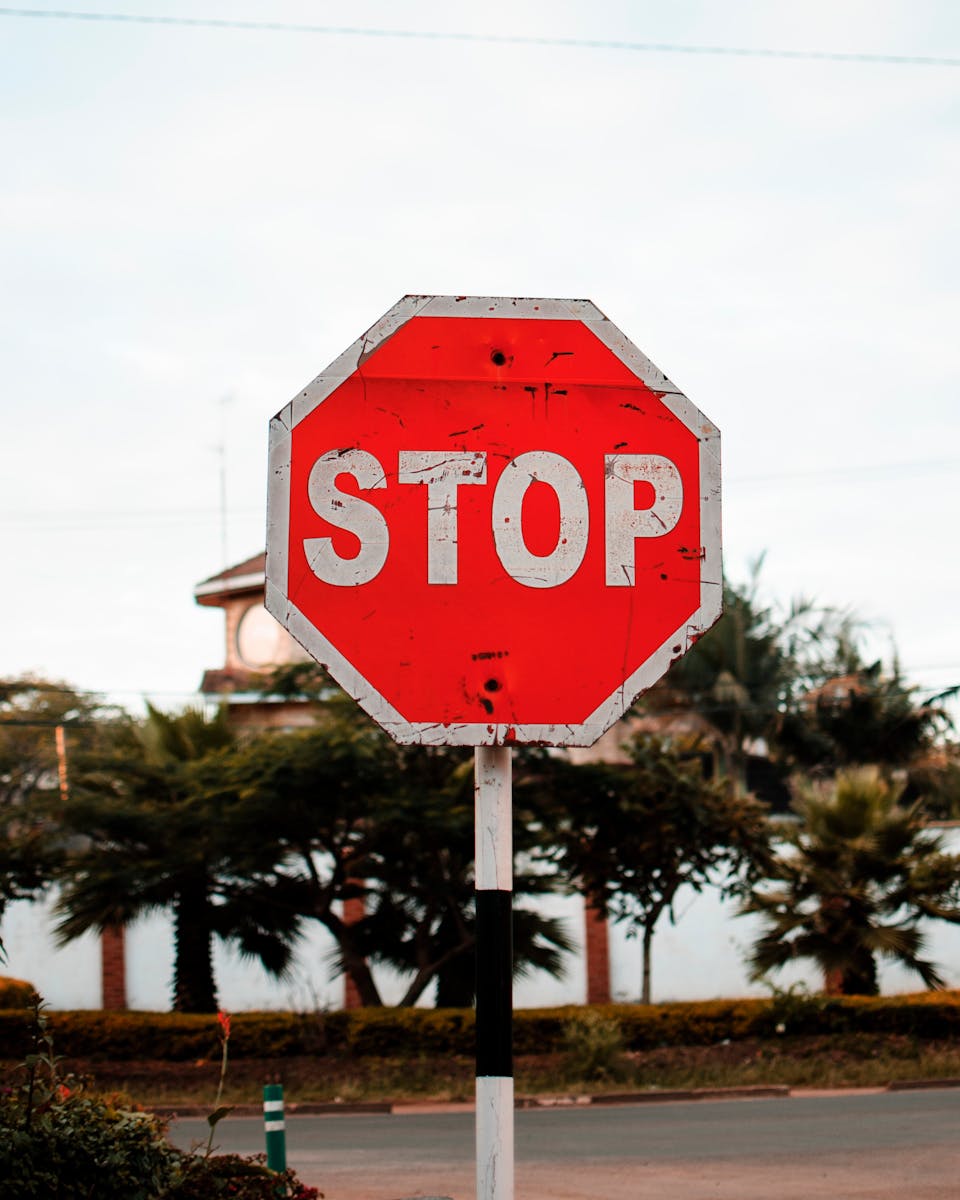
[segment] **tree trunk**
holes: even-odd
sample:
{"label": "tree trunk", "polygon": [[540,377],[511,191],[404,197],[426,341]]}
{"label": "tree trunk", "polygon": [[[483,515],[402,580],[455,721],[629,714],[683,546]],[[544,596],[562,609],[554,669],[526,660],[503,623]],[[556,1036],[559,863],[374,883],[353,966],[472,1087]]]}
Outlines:
{"label": "tree trunk", "polygon": [[352,956],[345,956],[345,964],[346,970],[357,990],[362,1007],[383,1007],[383,1002],[373,978],[370,968],[365,959]]}
{"label": "tree trunk", "polygon": [[641,997],[641,1004],[651,1004],[651,961],[652,943],[656,925],[662,913],[668,906],[666,902],[659,902],[646,912],[646,919],[643,925],[642,946],[642,969],[643,973]]}
{"label": "tree trunk", "polygon": [[450,961],[437,972],[437,987],[435,1004],[436,1008],[468,1008],[473,1006],[475,1000],[476,980],[476,970],[472,955],[465,954]]}
{"label": "tree trunk", "polygon": [[855,995],[874,996],[879,994],[879,988],[875,958],[869,951],[861,950],[856,956],[855,960],[845,967],[842,974],[841,989],[843,995]]}
{"label": "tree trunk", "polygon": [[654,929],[654,923],[648,923],[643,927],[642,948],[642,969],[643,975],[642,980],[641,1003],[648,1005],[651,1003],[651,952]]}
{"label": "tree trunk", "polygon": [[361,1007],[382,1007],[383,1003],[366,958],[352,945],[347,931],[350,927],[340,924],[336,933],[345,972],[353,982],[359,996]]}
{"label": "tree trunk", "polygon": [[173,1010],[179,1012],[213,1013],[218,1009],[212,961],[212,937],[206,881],[189,881],[182,887],[174,905],[174,934],[175,956],[173,992]]}

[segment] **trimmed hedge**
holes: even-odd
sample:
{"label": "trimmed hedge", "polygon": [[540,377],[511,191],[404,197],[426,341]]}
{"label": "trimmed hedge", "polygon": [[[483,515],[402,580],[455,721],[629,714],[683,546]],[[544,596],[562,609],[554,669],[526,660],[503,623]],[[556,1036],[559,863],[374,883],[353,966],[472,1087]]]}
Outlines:
{"label": "trimmed hedge", "polygon": [[[870,1032],[933,1038],[960,1036],[960,992],[950,991],[891,997],[821,997],[783,993],[771,999],[754,999],[661,1004],[592,1006],[595,1011],[619,1024],[626,1048],[638,1050],[667,1045],[702,1045],[753,1037]],[[323,1014],[239,1013],[232,1015],[230,1058],[281,1058],[286,1056],[346,1053],[367,1057],[470,1056],[474,1053],[474,1010],[372,1008]],[[219,1055],[218,1026],[214,1016],[140,1012],[48,1012],[48,1022],[61,1056],[123,1060],[139,1059],[182,1060],[213,1059]],[[517,1010],[514,1020],[514,1049],[519,1055],[561,1051],[565,1025],[585,1008],[573,1005],[558,1008]],[[18,1060],[28,1052],[30,1019],[28,1012],[0,1011],[0,1059]]]}
{"label": "trimmed hedge", "polygon": [[0,1010],[18,1010],[28,1007],[35,990],[31,983],[10,977],[0,977]]}
{"label": "trimmed hedge", "polygon": [[[219,1027],[215,1016],[156,1012],[56,1011],[47,1009],[46,1016],[59,1055],[119,1061],[141,1059],[176,1061],[220,1058]],[[236,1058],[321,1054],[331,1048],[345,1046],[346,1013],[309,1016],[279,1012],[238,1013],[231,1016],[230,1056]],[[27,1052],[33,1015],[27,1012],[0,1012],[0,1059],[17,1060]]]}

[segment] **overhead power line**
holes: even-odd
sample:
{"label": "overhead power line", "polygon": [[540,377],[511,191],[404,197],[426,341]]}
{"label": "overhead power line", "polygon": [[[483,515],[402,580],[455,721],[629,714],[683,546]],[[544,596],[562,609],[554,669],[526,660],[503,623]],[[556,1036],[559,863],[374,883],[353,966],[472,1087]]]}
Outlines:
{"label": "overhead power line", "polygon": [[0,7],[0,17],[125,24],[351,37],[620,51],[651,54],[669,54],[927,67],[960,67],[960,57],[905,54],[893,54],[710,45],[554,36],[340,26],[307,23],[208,18],[105,12]]}
{"label": "overhead power line", "polygon": [[[19,527],[35,530],[61,530],[65,528],[93,531],[125,526],[207,522],[222,520],[223,512],[215,507],[195,507],[140,509],[121,508],[107,509],[42,509],[34,508],[0,509],[0,527]],[[938,458],[820,466],[805,470],[772,472],[768,474],[729,474],[724,485],[735,487],[783,488],[783,484],[821,481],[857,486],[873,478],[888,481],[916,473],[928,474],[941,471],[956,471],[960,465],[960,458]],[[264,506],[232,505],[226,510],[229,516],[235,518],[261,514]]]}

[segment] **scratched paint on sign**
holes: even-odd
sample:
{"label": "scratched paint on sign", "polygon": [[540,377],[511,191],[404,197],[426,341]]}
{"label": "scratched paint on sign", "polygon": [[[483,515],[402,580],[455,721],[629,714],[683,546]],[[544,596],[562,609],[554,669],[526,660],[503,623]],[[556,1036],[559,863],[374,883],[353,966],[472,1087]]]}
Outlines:
{"label": "scratched paint on sign", "polygon": [[482,744],[514,740],[587,745],[720,614],[718,433],[713,426],[593,306],[534,301],[471,301],[468,310],[451,298],[409,298],[393,311],[274,420],[267,606],[387,729],[402,740]]}

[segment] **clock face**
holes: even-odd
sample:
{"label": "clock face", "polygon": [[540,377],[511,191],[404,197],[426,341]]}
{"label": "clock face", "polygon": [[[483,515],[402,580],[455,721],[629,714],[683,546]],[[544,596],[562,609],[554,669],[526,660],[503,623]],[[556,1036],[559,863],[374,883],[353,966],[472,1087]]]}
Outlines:
{"label": "clock face", "polygon": [[284,630],[259,602],[246,609],[240,620],[236,636],[237,650],[244,665],[253,669],[260,669],[276,665],[286,660]]}

